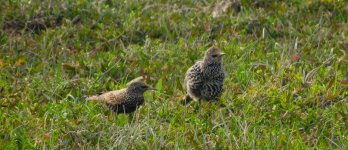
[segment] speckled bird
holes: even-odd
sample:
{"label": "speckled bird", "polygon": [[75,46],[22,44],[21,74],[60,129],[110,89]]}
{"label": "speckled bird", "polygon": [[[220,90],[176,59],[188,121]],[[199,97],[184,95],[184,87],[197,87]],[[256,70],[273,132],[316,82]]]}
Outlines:
{"label": "speckled bird", "polygon": [[107,92],[100,95],[97,95],[89,97],[86,100],[101,102],[105,103],[107,107],[108,107],[116,113],[130,113],[134,112],[137,108],[144,104],[144,93],[148,90],[156,90],[143,82],[143,78],[141,77],[137,77],[139,78],[134,79],[128,83],[126,88],[118,90]]}
{"label": "speckled bird", "polygon": [[193,100],[205,100],[210,101],[217,102],[219,97],[223,91],[223,84],[225,76],[225,73],[223,68],[222,57],[224,54],[219,48],[215,47],[211,47],[206,51],[203,59],[197,62],[192,66],[188,69],[185,75],[184,85],[186,89],[187,93],[186,97],[182,102],[184,105],[188,103]]}

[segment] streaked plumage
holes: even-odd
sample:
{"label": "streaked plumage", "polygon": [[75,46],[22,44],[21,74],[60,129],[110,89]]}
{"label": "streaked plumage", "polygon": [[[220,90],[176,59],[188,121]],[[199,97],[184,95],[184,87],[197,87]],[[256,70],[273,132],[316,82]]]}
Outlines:
{"label": "streaked plumage", "polygon": [[218,101],[218,97],[219,97],[223,90],[223,84],[225,76],[222,61],[222,55],[224,55],[219,48],[215,47],[210,47],[206,52],[203,60],[197,62],[192,66],[188,69],[185,75],[185,82],[184,84],[187,91],[187,94],[182,104],[187,104],[193,99],[197,100]]}
{"label": "streaked plumage", "polygon": [[126,88],[119,90],[112,91],[104,93],[100,95],[92,96],[86,99],[87,100],[101,102],[105,103],[107,107],[108,107],[112,110],[117,113],[129,113],[133,112],[140,106],[144,104],[144,93],[148,90],[153,90],[153,88],[149,86],[142,81],[142,77],[140,77],[135,79],[128,83]]}

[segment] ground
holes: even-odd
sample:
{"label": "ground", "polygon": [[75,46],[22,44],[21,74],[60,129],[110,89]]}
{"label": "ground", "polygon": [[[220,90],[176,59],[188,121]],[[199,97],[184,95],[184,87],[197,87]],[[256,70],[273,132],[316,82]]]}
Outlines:
{"label": "ground", "polygon": [[[8,0],[0,4],[0,149],[126,149],[249,149],[348,149],[348,60],[348,3],[343,0],[281,0],[277,1],[265,0],[217,1],[213,0],[201,1],[188,0],[184,2],[165,0],[116,0],[92,1],[83,0],[71,1]],[[182,85],[185,72],[192,64],[203,56],[205,50],[213,45],[217,45],[225,52],[224,61],[227,76],[224,84],[225,90],[217,104],[194,102],[187,106],[181,106],[180,101],[186,96]],[[138,76],[144,76],[147,83],[157,88],[156,92],[147,92],[145,105],[132,115],[114,114],[103,105],[86,101],[84,97],[101,92],[124,88],[127,82]]]}

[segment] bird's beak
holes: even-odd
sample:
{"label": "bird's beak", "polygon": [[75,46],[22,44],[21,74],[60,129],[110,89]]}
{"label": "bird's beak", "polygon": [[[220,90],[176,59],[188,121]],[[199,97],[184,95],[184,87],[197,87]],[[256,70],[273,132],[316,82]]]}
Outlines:
{"label": "bird's beak", "polygon": [[220,55],[221,56],[225,55],[225,53],[221,52]]}

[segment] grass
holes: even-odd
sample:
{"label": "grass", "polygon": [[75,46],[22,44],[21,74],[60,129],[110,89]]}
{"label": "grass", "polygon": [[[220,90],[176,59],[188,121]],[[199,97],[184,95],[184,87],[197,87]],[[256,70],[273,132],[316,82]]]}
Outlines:
{"label": "grass", "polygon": [[[149,1],[133,0],[129,1],[111,0],[97,2],[84,0],[70,1],[6,0],[0,6],[0,97],[0,149],[146,149],[318,149],[348,149],[348,105],[347,101],[348,93],[348,42],[348,2],[336,0],[313,0],[309,1],[293,0],[270,1],[266,0],[241,0],[242,11],[232,8],[216,17],[212,17],[215,1]],[[213,44],[217,45],[227,54],[224,60],[227,76],[225,83],[225,90],[218,105],[206,103],[192,103],[188,106],[181,106],[179,102],[185,95],[182,85],[185,71],[197,60],[201,58],[207,48]],[[146,93],[146,101],[144,106],[132,115],[116,115],[102,105],[85,101],[84,96],[125,87],[126,83],[137,76],[145,76],[148,83],[156,87],[159,91]]]}

